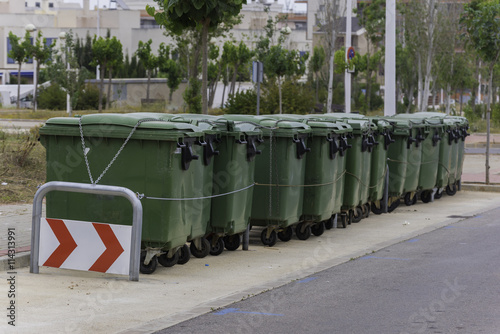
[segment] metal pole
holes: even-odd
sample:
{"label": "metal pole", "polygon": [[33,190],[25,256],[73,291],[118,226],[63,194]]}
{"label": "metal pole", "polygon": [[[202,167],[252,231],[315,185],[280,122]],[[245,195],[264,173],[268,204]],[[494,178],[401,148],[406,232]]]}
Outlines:
{"label": "metal pole", "polygon": [[42,202],[47,193],[54,191],[61,191],[82,193],[108,195],[125,197],[131,202],[133,210],[133,220],[131,242],[131,252],[129,274],[129,281],[139,281],[140,248],[141,244],[142,224],[143,211],[142,204],[135,194],[130,189],[116,186],[100,185],[67,182],[53,181],[45,184],[39,188],[34,197],[32,219],[31,250],[30,273],[39,274],[39,257],[40,235],[40,224],[42,212]]}
{"label": "metal pole", "polygon": [[243,232],[243,236],[242,249],[246,251],[249,249],[249,241],[250,225],[248,225],[244,233]]}
{"label": "metal pole", "polygon": [[[37,60],[35,57],[33,58],[34,68],[33,76],[34,80],[34,95],[36,95],[37,87]],[[37,100],[34,100],[34,112],[38,111],[37,110]]]}
{"label": "metal pole", "polygon": [[396,115],[396,37],[396,0],[386,0],[386,38],[385,61],[385,87],[384,110],[384,116]]}
{"label": "metal pole", "polygon": [[[101,37],[100,36],[100,11],[99,0],[97,0],[97,38]],[[100,67],[98,64],[96,67],[96,80],[100,80]]]}
{"label": "metal pole", "polygon": [[[346,62],[349,60],[347,54],[348,50],[351,46],[352,24],[352,0],[347,0],[346,19],[346,28],[345,51],[346,49],[345,58]],[[351,113],[351,74],[347,68],[345,74],[345,113]]]}

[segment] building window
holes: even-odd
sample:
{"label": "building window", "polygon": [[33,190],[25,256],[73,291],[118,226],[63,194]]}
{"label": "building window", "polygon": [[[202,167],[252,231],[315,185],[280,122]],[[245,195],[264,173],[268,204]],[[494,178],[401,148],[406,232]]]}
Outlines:
{"label": "building window", "polygon": [[49,1],[48,7],[50,8],[54,8],[54,3],[50,2]]}
{"label": "building window", "polygon": [[35,2],[35,6],[36,8],[40,8],[41,7],[40,2]]}

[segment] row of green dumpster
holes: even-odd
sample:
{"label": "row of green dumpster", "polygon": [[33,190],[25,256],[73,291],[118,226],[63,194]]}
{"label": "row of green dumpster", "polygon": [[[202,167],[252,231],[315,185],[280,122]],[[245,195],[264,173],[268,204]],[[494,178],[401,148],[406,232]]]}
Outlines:
{"label": "row of green dumpster", "polygon": [[[218,255],[225,249],[235,250],[240,247],[242,235],[252,227],[261,227],[260,239],[264,245],[273,246],[278,240],[289,241],[294,233],[298,239],[305,240],[335,226],[344,227],[373,213],[391,212],[403,201],[408,205],[414,204],[419,196],[424,203],[440,197],[444,191],[451,196],[459,189],[463,162],[464,142],[469,124],[464,117],[453,117],[438,113],[420,113],[390,117],[367,117],[357,114],[281,115],[256,116],[244,115],[211,116],[190,114],[131,113],[127,114],[96,114],[73,118],[52,118],[40,129],[41,141],[47,152],[47,181],[62,181],[112,185],[126,187],[138,194],[143,206],[143,223],[140,271],[144,273],[153,273],[158,263],[166,267],[186,263],[192,255],[202,258],[209,254]],[[54,192],[47,195],[47,217],[127,225],[132,225],[132,209],[125,199],[109,196]]]}

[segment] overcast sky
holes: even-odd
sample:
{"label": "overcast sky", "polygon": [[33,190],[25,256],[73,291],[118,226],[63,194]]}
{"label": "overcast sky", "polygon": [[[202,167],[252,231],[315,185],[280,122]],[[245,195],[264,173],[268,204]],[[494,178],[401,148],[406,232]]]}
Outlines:
{"label": "overcast sky", "polygon": [[[278,2],[284,4],[285,6],[289,6],[289,8],[295,8],[295,11],[301,11],[305,12],[308,5],[304,4],[300,4],[294,5],[294,0],[278,0]],[[102,8],[103,7],[108,7],[110,2],[109,0],[99,0],[99,6]],[[78,3],[82,5],[83,1],[81,0],[64,0],[64,2],[67,2]],[[96,6],[98,1],[98,0],[90,0],[90,7],[92,8]],[[246,1],[249,2],[248,0]]]}

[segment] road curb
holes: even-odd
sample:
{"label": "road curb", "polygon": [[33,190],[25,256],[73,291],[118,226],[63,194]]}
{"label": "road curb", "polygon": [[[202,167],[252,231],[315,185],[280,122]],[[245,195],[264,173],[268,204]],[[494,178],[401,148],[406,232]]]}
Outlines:
{"label": "road curb", "polygon": [[462,183],[461,188],[463,190],[468,191],[489,192],[500,192],[500,184],[496,184],[490,185],[483,184],[465,183],[467,184]]}
{"label": "road curb", "polygon": [[[30,264],[30,260],[31,252],[23,252],[21,253],[16,253],[14,259],[15,260],[14,269],[20,269],[18,268],[28,267]],[[9,264],[9,260],[12,260],[6,255],[0,257],[0,272],[8,271],[12,271],[13,270],[10,266]]]}

